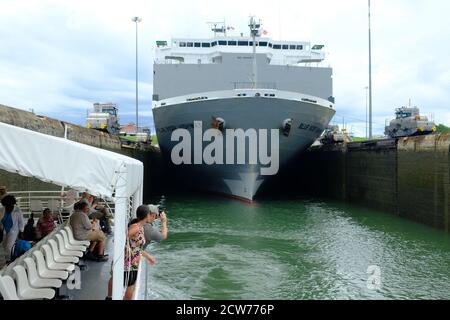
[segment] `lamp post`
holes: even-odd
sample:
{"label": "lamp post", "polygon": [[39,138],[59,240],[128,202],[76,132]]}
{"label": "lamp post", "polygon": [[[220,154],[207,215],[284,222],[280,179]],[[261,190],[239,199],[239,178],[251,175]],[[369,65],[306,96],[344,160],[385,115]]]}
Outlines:
{"label": "lamp post", "polygon": [[138,133],[139,122],[138,117],[138,72],[138,23],[142,21],[142,19],[138,17],[134,17],[133,16],[132,21],[135,22],[136,28],[136,133]]}
{"label": "lamp post", "polygon": [[372,55],[371,48],[372,50],[371,45],[372,45],[371,40],[371,2],[372,1],[368,0],[368,16],[369,36],[369,139],[373,139],[372,122],[372,58],[371,53]]}
{"label": "lamp post", "polygon": [[365,108],[366,114],[365,112],[366,118],[366,139],[368,139],[368,89],[370,88],[366,86],[364,89],[365,89],[366,97],[366,110]]}

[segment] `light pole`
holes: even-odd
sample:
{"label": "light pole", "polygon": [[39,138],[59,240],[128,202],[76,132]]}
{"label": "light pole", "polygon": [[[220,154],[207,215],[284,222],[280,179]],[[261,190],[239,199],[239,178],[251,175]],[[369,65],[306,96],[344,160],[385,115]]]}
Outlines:
{"label": "light pole", "polygon": [[366,114],[365,112],[366,118],[366,139],[368,139],[368,89],[370,88],[366,86],[364,89],[365,89],[366,97],[366,110],[365,108]]}
{"label": "light pole", "polygon": [[368,11],[369,41],[369,139],[373,139],[372,124],[372,66],[371,39],[371,2],[372,1],[368,0]]}
{"label": "light pole", "polygon": [[138,76],[138,23],[142,21],[142,19],[138,17],[134,17],[133,16],[132,21],[135,22],[136,28],[136,133],[138,133],[139,122],[138,121]]}

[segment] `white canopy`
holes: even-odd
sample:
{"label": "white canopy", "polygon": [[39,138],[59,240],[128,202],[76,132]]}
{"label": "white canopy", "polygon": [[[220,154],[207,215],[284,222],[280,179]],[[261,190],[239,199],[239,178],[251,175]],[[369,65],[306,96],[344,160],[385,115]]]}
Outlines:
{"label": "white canopy", "polygon": [[[12,172],[25,176],[32,177],[61,186],[68,187],[81,191],[86,191],[97,196],[114,200],[115,204],[113,283],[113,299],[122,299],[124,292],[123,280],[124,274],[124,252],[126,236],[128,213],[135,211],[138,205],[142,203],[143,171],[143,165],[140,161],[112,152],[89,146],[65,139],[39,133],[0,122],[0,168]],[[130,199],[132,200],[130,209]]]}
{"label": "white canopy", "polygon": [[65,139],[43,134],[0,122],[0,168],[24,176],[32,177],[61,186],[68,187],[81,191],[86,191],[100,197],[112,198],[116,188],[122,166],[126,166],[127,179],[126,184],[126,195],[130,196],[143,186],[143,164],[138,160],[112,152],[75,142]]}

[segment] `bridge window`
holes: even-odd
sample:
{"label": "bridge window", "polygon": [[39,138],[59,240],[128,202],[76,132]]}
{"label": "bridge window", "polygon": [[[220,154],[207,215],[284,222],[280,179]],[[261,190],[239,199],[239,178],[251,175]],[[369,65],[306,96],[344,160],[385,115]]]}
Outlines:
{"label": "bridge window", "polygon": [[211,47],[213,47],[217,45],[217,41],[215,41],[211,43]]}
{"label": "bridge window", "polygon": [[249,44],[249,42],[247,41],[238,41],[238,46],[248,46]]}
{"label": "bridge window", "polygon": [[297,45],[296,48],[298,50],[303,50],[303,45]]}
{"label": "bridge window", "polygon": [[227,45],[227,41],[218,41],[218,44],[221,45]]}
{"label": "bridge window", "polygon": [[259,42],[259,46],[263,47],[267,47],[268,43],[266,42]]}
{"label": "bridge window", "polygon": [[202,43],[202,47],[211,47],[211,43]]}
{"label": "bridge window", "polygon": [[197,42],[195,42],[194,45],[194,47],[199,48],[197,47],[201,47],[201,43]]}
{"label": "bridge window", "polygon": [[287,50],[288,49],[288,45],[282,45],[282,49]]}
{"label": "bridge window", "polygon": [[187,47],[193,47],[193,42],[187,42]]}
{"label": "bridge window", "polygon": [[275,44],[274,46],[273,44],[273,49],[281,49],[281,45]]}
{"label": "bridge window", "polygon": [[290,45],[289,48],[291,50],[295,50],[296,48],[296,46],[294,45]]}
{"label": "bridge window", "polygon": [[186,42],[180,42],[179,45],[181,47],[186,47]]}
{"label": "bridge window", "polygon": [[273,45],[272,44],[272,43],[269,43],[268,45],[271,49]]}
{"label": "bridge window", "polygon": [[236,46],[237,45],[237,41],[228,41],[228,45],[231,46]]}

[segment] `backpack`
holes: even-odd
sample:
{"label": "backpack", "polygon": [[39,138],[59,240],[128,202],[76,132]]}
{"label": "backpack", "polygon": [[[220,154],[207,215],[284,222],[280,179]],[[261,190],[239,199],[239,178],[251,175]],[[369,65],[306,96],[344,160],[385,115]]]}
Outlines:
{"label": "backpack", "polygon": [[31,246],[30,242],[24,240],[20,240],[20,239],[16,241],[11,250],[11,262],[12,262],[25,253],[29,250],[30,250],[32,246]]}

